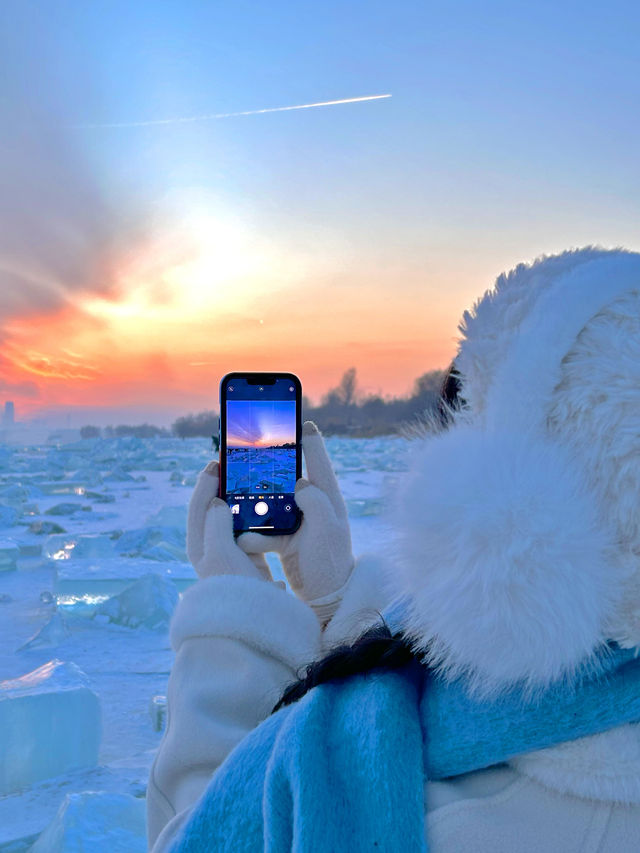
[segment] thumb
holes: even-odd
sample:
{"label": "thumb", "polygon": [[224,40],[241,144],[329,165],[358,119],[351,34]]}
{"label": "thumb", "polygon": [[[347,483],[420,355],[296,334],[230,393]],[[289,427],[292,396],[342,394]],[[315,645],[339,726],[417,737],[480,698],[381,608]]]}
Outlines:
{"label": "thumb", "polygon": [[267,536],[253,532],[247,532],[240,535],[237,540],[238,545],[246,554],[259,554],[277,550],[277,541],[281,537]]}
{"label": "thumb", "polygon": [[196,567],[199,575],[233,574],[264,578],[266,573],[238,548],[233,537],[233,517],[227,504],[219,498],[213,498],[205,520],[204,543],[204,555]]}

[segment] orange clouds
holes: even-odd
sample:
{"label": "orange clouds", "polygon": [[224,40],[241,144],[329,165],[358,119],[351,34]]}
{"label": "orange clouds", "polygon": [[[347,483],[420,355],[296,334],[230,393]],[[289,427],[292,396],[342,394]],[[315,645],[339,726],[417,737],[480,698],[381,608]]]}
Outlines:
{"label": "orange clouds", "polygon": [[362,390],[398,394],[408,392],[415,377],[426,370],[445,365],[452,355],[452,323],[445,324],[446,313],[429,321],[426,310],[411,296],[397,294],[392,302],[358,286],[349,288],[323,284],[300,294],[294,290],[282,294],[277,301],[259,301],[233,313],[209,307],[199,319],[181,313],[178,305],[173,305],[173,316],[135,317],[117,314],[99,318],[79,306],[68,306],[54,314],[15,321],[7,327],[1,377],[5,393],[11,393],[23,412],[46,406],[165,406],[177,412],[217,407],[218,379],[230,370],[292,370],[301,377],[305,394],[315,400],[339,379],[346,367],[356,366]]}
{"label": "orange clouds", "polygon": [[362,393],[404,394],[410,391],[414,378],[428,370],[446,366],[454,353],[457,322],[463,306],[446,276],[431,271],[428,280],[417,261],[365,268],[338,246],[332,257],[314,257],[307,247],[291,249],[257,237],[235,222],[206,219],[189,230],[189,240],[160,241],[157,251],[151,243],[119,268],[118,278],[109,296],[80,292],[55,312],[25,315],[4,323],[0,364],[0,394],[14,399],[22,416],[60,407],[112,407],[172,411],[176,414],[217,407],[219,378],[232,370],[290,370],[300,375],[305,395],[315,400],[338,382],[344,370],[355,365]]}

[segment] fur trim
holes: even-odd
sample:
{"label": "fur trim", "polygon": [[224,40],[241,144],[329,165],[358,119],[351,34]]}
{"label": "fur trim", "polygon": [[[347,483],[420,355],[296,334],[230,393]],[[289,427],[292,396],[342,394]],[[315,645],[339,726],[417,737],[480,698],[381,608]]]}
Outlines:
{"label": "fur trim", "polygon": [[637,504],[640,475],[637,452],[640,352],[636,344],[640,302],[640,253],[590,248],[539,259],[498,278],[495,286],[463,318],[460,329],[463,336],[456,359],[466,406],[454,413],[454,429],[447,434],[428,438],[412,469],[412,478],[398,510],[404,555],[395,591],[411,600],[408,630],[430,660],[452,677],[465,674],[475,688],[487,693],[521,680],[533,689],[576,671],[609,638],[634,646],[640,641],[640,546]]}
{"label": "fur trim", "polygon": [[185,592],[174,613],[170,628],[171,647],[177,652],[182,642],[187,639],[202,636],[221,636],[240,640],[266,654],[275,657],[294,670],[316,659],[320,645],[320,627],[313,611],[306,604],[273,583],[243,576],[221,575],[199,580]]}
{"label": "fur trim", "polygon": [[[539,298],[567,276],[578,275],[595,261],[605,260],[614,265],[619,258],[633,258],[637,267],[640,262],[640,254],[589,247],[584,249],[568,251],[556,256],[543,256],[531,264],[520,264],[513,270],[498,277],[492,290],[486,292],[474,305],[471,311],[465,311],[460,324],[461,339],[458,353],[455,359],[457,368],[464,381],[464,397],[476,417],[485,411],[487,394],[501,365],[506,364],[508,350],[519,334],[521,326],[532,311]],[[548,342],[543,325],[537,329],[540,354],[544,345]],[[605,278],[601,305],[607,301]],[[574,340],[568,339],[562,356],[568,351]],[[567,309],[560,306],[561,317],[567,317]],[[518,390],[510,386],[514,393]]]}
{"label": "fur trim", "polygon": [[640,290],[629,293],[617,300],[585,327],[562,366],[562,378],[556,389],[548,420],[550,433],[575,451],[599,505],[602,515],[616,532],[621,558],[628,564],[628,577],[625,581],[620,610],[611,626],[611,638],[625,647],[640,646],[640,514],[637,509],[640,490],[640,455],[637,450],[640,431]]}
{"label": "fur trim", "polygon": [[496,368],[486,400],[486,413],[487,425],[497,427],[508,422],[510,429],[525,428],[535,420],[544,425],[551,406],[554,389],[560,383],[563,360],[570,352],[579,334],[589,322],[624,294],[640,287],[640,256],[628,253],[613,253],[570,269],[562,275],[538,297],[529,314],[517,329],[517,334],[508,348],[503,361]]}
{"label": "fur trim", "polygon": [[459,426],[452,431],[426,441],[401,502],[399,525],[404,531],[396,592],[410,597],[410,612],[405,629],[429,660],[450,677],[467,676],[473,688],[486,694],[521,680],[530,687],[543,686],[574,671],[607,639],[606,626],[616,605],[617,574],[614,543],[600,522],[597,506],[574,461],[563,448],[533,434],[486,433],[471,427]]}

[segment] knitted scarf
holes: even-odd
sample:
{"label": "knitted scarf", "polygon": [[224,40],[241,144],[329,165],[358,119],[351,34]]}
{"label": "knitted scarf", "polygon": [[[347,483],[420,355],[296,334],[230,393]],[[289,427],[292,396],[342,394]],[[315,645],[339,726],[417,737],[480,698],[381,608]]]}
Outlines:
{"label": "knitted scarf", "polygon": [[463,682],[448,682],[414,663],[403,670],[373,672],[316,687],[296,703],[273,714],[242,741],[219,768],[172,848],[172,853],[285,853],[320,853],[384,851],[388,853],[426,853],[424,780],[439,780],[497,764],[515,756],[640,720],[640,658],[612,644],[592,675],[584,674],[570,683],[557,684],[532,697],[515,688],[492,701],[473,699]]}

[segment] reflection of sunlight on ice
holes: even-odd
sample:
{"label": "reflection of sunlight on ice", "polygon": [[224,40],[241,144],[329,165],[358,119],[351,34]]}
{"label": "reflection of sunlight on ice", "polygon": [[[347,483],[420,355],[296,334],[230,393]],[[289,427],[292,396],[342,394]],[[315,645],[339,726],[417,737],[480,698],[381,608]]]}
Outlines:
{"label": "reflection of sunlight on ice", "polygon": [[73,541],[69,541],[60,549],[52,554],[51,558],[55,560],[66,560],[70,558],[73,551],[77,543]]}
{"label": "reflection of sunlight on ice", "polygon": [[67,594],[57,595],[56,599],[58,606],[67,607],[72,607],[78,605],[96,606],[111,597],[107,594],[91,594],[85,593],[83,594]]}
{"label": "reflection of sunlight on ice", "polygon": [[32,688],[47,680],[52,675],[56,668],[63,663],[59,660],[55,659],[48,662],[36,669],[17,678],[6,680],[0,682],[0,687],[4,690]]}
{"label": "reflection of sunlight on ice", "polygon": [[77,487],[74,489],[74,493],[81,496],[85,494],[87,490],[83,487]]}

